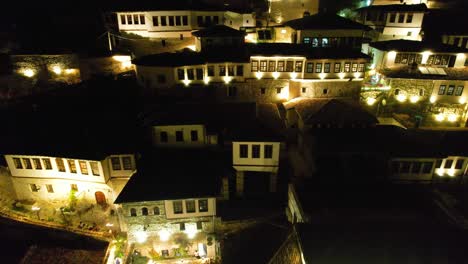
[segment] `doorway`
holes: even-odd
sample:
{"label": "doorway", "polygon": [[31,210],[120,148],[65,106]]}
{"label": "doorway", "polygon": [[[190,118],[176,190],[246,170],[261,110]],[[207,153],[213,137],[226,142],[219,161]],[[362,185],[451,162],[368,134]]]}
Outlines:
{"label": "doorway", "polygon": [[106,199],[104,193],[100,191],[96,192],[95,191],[95,196],[96,202],[97,204],[103,206],[107,204],[106,201]]}

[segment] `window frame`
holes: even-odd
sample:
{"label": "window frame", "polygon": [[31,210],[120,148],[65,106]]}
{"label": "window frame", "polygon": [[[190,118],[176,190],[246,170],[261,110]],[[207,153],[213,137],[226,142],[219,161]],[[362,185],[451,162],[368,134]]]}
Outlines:
{"label": "window frame", "polygon": [[121,158],[122,166],[123,170],[133,170],[133,164],[131,156],[124,156],[122,157]]}
{"label": "window frame", "polygon": [[460,85],[459,84],[456,88],[454,95],[457,96],[461,96],[463,94],[464,86]]}
{"label": "window frame", "polygon": [[322,63],[316,63],[315,66],[315,73],[322,73]]}
{"label": "window frame", "polygon": [[[196,207],[195,200],[185,200],[186,213],[196,213]],[[190,207],[191,210],[189,210],[189,205],[194,207]]]}
{"label": "window frame", "polygon": [[271,144],[265,144],[264,147],[264,158],[267,159],[272,159],[273,157],[273,145]]}
{"label": "window frame", "polygon": [[110,158],[111,166],[111,167],[113,171],[117,171],[122,170],[122,167],[120,163],[120,158],[118,157],[112,157]]}
{"label": "window frame", "polygon": [[175,131],[175,136],[176,142],[184,142],[184,137],[183,132],[182,130],[179,130]]}
{"label": "window frame", "polygon": [[13,157],[12,159],[16,169],[23,169],[23,165],[20,158]]}
{"label": "window frame", "polygon": [[[199,200],[198,201],[198,212],[208,212],[209,210],[209,206],[208,199],[201,199]],[[206,205],[206,208],[201,206],[204,204]]]}
{"label": "window frame", "polygon": [[239,158],[248,158],[249,156],[249,149],[248,144],[239,144]]}
{"label": "window frame", "polygon": [[341,62],[338,62],[334,63],[334,73],[340,73],[341,71]]}
{"label": "window frame", "polygon": [[445,95],[446,87],[446,85],[441,85],[439,86],[438,95]]}
{"label": "window frame", "polygon": [[[173,213],[176,214],[183,214],[183,205],[181,200],[176,200],[178,201],[172,201],[172,205]],[[176,208],[179,209],[179,204],[180,206],[180,210],[176,210]]]}
{"label": "window frame", "polygon": [[309,73],[313,73],[314,71],[314,63],[312,62],[307,62],[306,67],[306,72]]}
{"label": "window frame", "polygon": [[260,144],[253,144],[251,145],[252,151],[251,149],[252,154],[252,158],[254,159],[257,159],[261,158],[260,148]]}

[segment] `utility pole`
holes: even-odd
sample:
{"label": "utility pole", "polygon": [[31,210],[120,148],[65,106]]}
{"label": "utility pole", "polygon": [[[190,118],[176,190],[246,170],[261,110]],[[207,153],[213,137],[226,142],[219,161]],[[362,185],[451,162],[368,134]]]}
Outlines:
{"label": "utility pole", "polygon": [[111,53],[112,51],[112,46],[111,39],[111,35],[109,31],[107,31],[108,40],[109,50]]}

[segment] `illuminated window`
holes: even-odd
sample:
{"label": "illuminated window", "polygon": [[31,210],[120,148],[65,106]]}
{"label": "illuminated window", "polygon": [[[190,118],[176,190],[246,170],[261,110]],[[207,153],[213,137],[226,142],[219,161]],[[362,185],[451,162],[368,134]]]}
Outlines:
{"label": "illuminated window", "polygon": [[131,208],[130,211],[130,216],[135,217],[137,216],[137,212],[135,208]]}
{"label": "illuminated window", "polygon": [[111,160],[112,170],[121,170],[121,168],[120,159],[117,157],[111,157]]}
{"label": "illuminated window", "polygon": [[292,61],[287,61],[286,64],[286,72],[292,72],[293,70],[294,62]]}
{"label": "illuminated window", "polygon": [[182,24],[185,26],[189,25],[188,24],[188,16],[184,15],[186,16],[182,16]]}
{"label": "illuminated window", "polygon": [[125,25],[126,23],[126,19],[125,15],[120,15],[120,18],[121,24]]}
{"label": "illuminated window", "polygon": [[359,63],[358,71],[360,72],[364,72],[364,68],[365,64],[363,63]]}
{"label": "illuminated window", "polygon": [[167,23],[166,16],[161,16],[160,18],[161,22],[160,20],[161,23],[161,26],[167,26]]}
{"label": "illuminated window", "polygon": [[199,212],[208,212],[208,200],[206,199],[202,199],[204,200],[198,200]]}
{"label": "illuminated window", "polygon": [[139,24],[139,16],[136,14],[134,14],[133,17],[134,23],[135,25]]}
{"label": "illuminated window", "polygon": [[194,78],[194,69],[187,69],[187,76],[188,80],[194,80],[195,76]]}
{"label": "illuminated window", "polygon": [[39,191],[39,187],[35,184],[29,184],[30,188],[32,192],[38,192]]}
{"label": "illuminated window", "polygon": [[158,16],[154,16],[152,17],[153,25],[154,26],[159,26],[159,23]]}
{"label": "illuminated window", "polygon": [[262,72],[266,72],[267,70],[267,61],[260,61],[260,71]]}
{"label": "illuminated window", "polygon": [[52,168],[51,162],[49,158],[43,158],[42,160],[44,164],[45,169],[47,170],[51,170]]}
{"label": "illuminated window", "polygon": [[334,67],[334,71],[335,73],[339,73],[341,70],[341,63],[335,63]]}
{"label": "illuminated window", "polygon": [[412,164],[411,173],[415,174],[419,174],[419,173],[421,169],[421,165],[423,165],[419,162],[415,162]]}
{"label": "illuminated window", "polygon": [[461,169],[463,168],[464,162],[466,160],[462,159],[458,159],[456,162],[455,169]]}
{"label": "illuminated window", "polygon": [[100,175],[98,163],[94,161],[91,161],[90,164],[91,169],[92,173],[94,176],[98,176]]}
{"label": "illuminated window", "polygon": [[449,56],[441,56],[441,65],[447,65],[448,63]]}
{"label": "illuminated window", "polygon": [[48,193],[54,193],[54,190],[52,185],[50,184],[46,184],[46,188]]}
{"label": "illuminated window", "polygon": [[233,86],[229,86],[231,87],[228,87],[228,95],[229,97],[233,97],[237,96],[237,87]]}
{"label": "illuminated window", "polygon": [[455,96],[461,96],[463,92],[464,86],[458,86],[455,92]]}
{"label": "illuminated window", "polygon": [[148,214],[148,208],[144,207],[141,209],[142,213],[143,216],[147,216]]}
{"label": "illuminated window", "polygon": [[192,130],[191,133],[191,141],[198,141],[198,131],[194,130]]}
{"label": "illuminated window", "polygon": [[312,46],[314,47],[318,47],[319,45],[319,39],[317,38],[313,38],[312,41]]}
{"label": "illuminated window", "polygon": [[344,72],[350,72],[350,63],[348,62],[346,62],[344,66]]}
{"label": "illuminated window", "polygon": [[183,131],[176,131],[176,142],[182,142],[184,141],[183,136]]}
{"label": "illuminated window", "polygon": [[178,69],[177,71],[177,75],[179,80],[184,80],[185,78],[185,76],[184,69]]}
{"label": "illuminated window", "polygon": [[407,16],[406,21],[406,23],[412,23],[413,18],[413,14],[409,13]]}
{"label": "illuminated window", "polygon": [[248,145],[244,144],[240,144],[239,147],[239,152],[240,158],[248,158]]}
{"label": "illuminated window", "polygon": [[145,23],[145,16],[144,15],[140,15],[140,24],[144,25]]}
{"label": "illuminated window", "polygon": [[195,201],[193,200],[186,200],[185,202],[186,208],[186,212],[189,213],[194,213],[195,211]]}
{"label": "illuminated window", "polygon": [[61,172],[65,172],[65,168],[63,160],[59,158],[58,158],[56,159],[55,160],[56,164],[59,171]]}
{"label": "illuminated window", "polygon": [[358,64],[357,63],[353,63],[352,66],[352,72],[357,72],[357,66]]}
{"label": "illuminated window", "polygon": [[225,76],[226,74],[226,67],[224,66],[218,66],[219,72],[219,76]]}
{"label": "illuminated window", "polygon": [[127,22],[129,25],[133,24],[132,19],[132,15],[127,15]]}
{"label": "illuminated window", "polygon": [[78,187],[77,184],[71,184],[70,186],[72,191],[78,191]]}
{"label": "illuminated window", "polygon": [[432,64],[436,65],[440,65],[441,61],[441,56],[440,55],[436,55],[435,57],[434,55],[434,63]]}
{"label": "illuminated window", "polygon": [[274,61],[269,61],[268,64],[268,71],[271,72],[275,72],[276,68],[276,62]]}
{"label": "illuminated window", "polygon": [[68,165],[71,173],[75,173],[77,172],[76,168],[76,164],[75,160],[68,160]]}
{"label": "illuminated window", "polygon": [[42,170],[42,167],[41,160],[36,158],[34,160],[33,158],[34,168],[34,169],[38,170]]}
{"label": "illuminated window", "polygon": [[86,175],[88,174],[88,170],[87,163],[86,161],[79,161],[79,163],[81,174],[85,174]]}
{"label": "illuminated window", "polygon": [[125,170],[132,170],[133,168],[132,164],[132,160],[130,156],[125,156],[123,157],[122,158],[123,169]]}
{"label": "illuminated window", "polygon": [[169,24],[169,26],[174,26],[175,25],[174,20],[174,16],[168,16]]}
{"label": "illuminated window", "polygon": [[236,68],[236,75],[239,76],[243,76],[243,70],[244,66],[242,65],[237,65]]}
{"label": "illuminated window", "polygon": [[233,65],[229,65],[228,68],[228,76],[234,76],[234,66]]}
{"label": "illuminated window", "polygon": [[303,39],[303,43],[306,44],[310,44],[310,37],[304,37]]}
{"label": "illuminated window", "polygon": [[16,169],[23,169],[23,168],[20,158],[13,158],[13,159],[15,166]]}
{"label": "illuminated window", "polygon": [[155,215],[159,215],[160,213],[160,211],[159,206],[158,208],[157,206],[153,208],[153,214]]}
{"label": "illuminated window", "polygon": [[398,63],[397,64],[401,62],[401,57],[402,57],[400,53],[398,53],[395,57],[394,63]]}
{"label": "illuminated window", "polygon": [[324,73],[329,73],[330,71],[330,63],[325,63],[324,66]]}
{"label": "illuminated window", "polygon": [[317,73],[321,73],[322,71],[322,63],[316,63],[316,68],[315,72]]}
{"label": "illuminated window", "polygon": [[445,94],[446,86],[447,85],[440,85],[438,93],[438,95],[444,95]]}
{"label": "illuminated window", "polygon": [[199,80],[203,80],[203,69],[201,68],[197,68],[196,71],[196,79]]}
{"label": "illuminated window", "polygon": [[257,72],[258,70],[258,61],[251,61],[251,71],[253,72]]}
{"label": "illuminated window", "polygon": [[448,159],[445,161],[444,168],[446,169],[450,169],[452,167],[453,161],[452,159]]}
{"label": "illuminated window", "polygon": [[295,66],[295,72],[302,72],[302,68],[303,62],[301,61],[296,61]]}
{"label": "illuminated window", "polygon": [[328,47],[329,45],[329,39],[327,38],[322,38],[322,47]]}
{"label": "illuminated window", "polygon": [[182,214],[183,212],[182,201],[173,201],[173,208],[174,214]]}
{"label": "illuminated window", "polygon": [[277,64],[277,68],[278,72],[284,72],[285,68],[284,67],[284,61],[278,61]]}
{"label": "illuminated window", "polygon": [[264,145],[264,158],[272,159],[270,158],[272,158],[273,150],[273,145]]}
{"label": "illuminated window", "polygon": [[392,13],[390,16],[389,22],[391,23],[395,23],[396,17],[396,13]]}
{"label": "illuminated window", "polygon": [[433,162],[424,162],[423,164],[422,173],[427,174],[432,172]]}
{"label": "illuminated window", "polygon": [[160,142],[168,142],[168,136],[167,132],[163,131],[161,132],[160,133]]}
{"label": "illuminated window", "polygon": [[32,169],[32,164],[29,158],[24,158],[22,159],[24,166],[24,168],[27,169]]}
{"label": "illuminated window", "polygon": [[306,64],[306,72],[309,73],[313,73],[313,68],[314,64],[310,62]]}
{"label": "illuminated window", "polygon": [[447,95],[453,95],[455,87],[454,85],[449,85],[448,89],[447,90]]}
{"label": "illuminated window", "polygon": [[401,57],[401,62],[399,63],[403,64],[407,64],[408,62],[408,54],[402,54]]}
{"label": "illuminated window", "polygon": [[177,26],[181,26],[181,17],[179,16],[175,16],[175,25]]}
{"label": "illuminated window", "polygon": [[216,75],[215,74],[214,66],[208,66],[207,69],[207,75],[211,77]]}
{"label": "illuminated window", "polygon": [[254,145],[252,145],[252,158],[260,158],[260,145],[256,144]]}

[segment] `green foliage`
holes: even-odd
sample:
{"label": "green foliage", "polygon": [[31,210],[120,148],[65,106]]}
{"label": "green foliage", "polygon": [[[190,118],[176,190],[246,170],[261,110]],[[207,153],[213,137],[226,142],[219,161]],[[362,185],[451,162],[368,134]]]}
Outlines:
{"label": "green foliage", "polygon": [[13,210],[18,212],[22,212],[25,213],[29,211],[20,203],[18,202],[15,202],[14,204],[13,202],[12,209]]}
{"label": "green foliage", "polygon": [[179,258],[183,258],[188,256],[188,251],[187,249],[183,247],[179,247],[179,248],[174,249],[174,257]]}
{"label": "green foliage", "polygon": [[154,249],[152,249],[148,252],[152,260],[154,260],[154,261],[163,259],[163,257]]}
{"label": "green foliage", "polygon": [[121,235],[119,235],[116,237],[115,248],[115,256],[121,258],[123,258],[125,252],[126,238]]}
{"label": "green foliage", "polygon": [[74,211],[77,203],[76,191],[75,190],[71,190],[69,196],[69,203],[68,208],[71,210],[69,211]]}
{"label": "green foliage", "polygon": [[149,258],[145,256],[139,255],[133,255],[132,258],[134,260],[130,263],[137,264],[147,264],[149,260]]}

